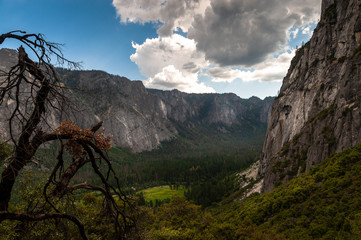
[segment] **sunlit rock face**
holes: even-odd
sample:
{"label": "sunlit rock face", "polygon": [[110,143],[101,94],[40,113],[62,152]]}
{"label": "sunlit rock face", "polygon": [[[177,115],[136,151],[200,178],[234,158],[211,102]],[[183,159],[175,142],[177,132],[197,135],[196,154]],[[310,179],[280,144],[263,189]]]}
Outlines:
{"label": "sunlit rock face", "polygon": [[277,185],[288,181],[310,167],[321,162],[332,153],[339,152],[346,148],[352,147],[361,141],[361,0],[338,1],[330,0],[323,0],[320,21],[309,43],[298,50],[284,79],[280,94],[273,104],[267,132],[259,174],[264,177],[264,191],[267,192],[271,190]]}

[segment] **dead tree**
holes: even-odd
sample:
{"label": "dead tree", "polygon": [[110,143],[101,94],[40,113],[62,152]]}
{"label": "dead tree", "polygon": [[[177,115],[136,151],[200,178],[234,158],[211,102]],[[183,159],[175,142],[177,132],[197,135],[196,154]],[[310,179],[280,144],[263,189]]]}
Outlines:
{"label": "dead tree", "polygon": [[[45,130],[41,128],[51,129],[47,121],[46,114],[55,111],[62,111],[62,106],[67,103],[63,85],[59,82],[56,71],[53,66],[51,60],[55,58],[58,63],[62,64],[66,63],[73,67],[77,67],[77,64],[68,60],[63,56],[60,45],[46,41],[42,34],[30,34],[20,31],[15,31],[0,35],[0,45],[7,39],[17,39],[37,57],[36,62],[30,59],[23,46],[18,47],[18,63],[7,71],[2,71],[0,77],[0,108],[7,108],[9,113],[8,124],[11,143],[13,147],[13,154],[6,160],[0,180],[0,223],[4,220],[15,220],[23,222],[32,221],[39,221],[51,219],[61,219],[72,221],[78,228],[83,239],[88,239],[82,222],[75,216],[60,212],[53,203],[54,199],[61,199],[65,195],[80,189],[99,191],[105,196],[105,207],[114,220],[114,225],[118,239],[124,239],[126,235],[134,226],[134,219],[128,213],[132,205],[128,197],[120,190],[119,183],[111,164],[105,153],[110,147],[110,139],[100,129],[102,122],[89,129],[81,129],[72,121],[63,121],[59,127],[51,130]],[[60,141],[60,149],[57,157],[57,163],[53,168],[43,190],[43,196],[47,204],[42,212],[38,210],[36,214],[8,212],[8,207],[14,185],[20,171],[31,162],[38,149],[43,145],[55,141]],[[85,183],[71,186],[71,180],[78,170],[86,164],[91,165],[93,170],[102,182],[102,186],[96,186]],[[69,166],[64,166],[63,156],[65,151],[69,152],[73,159]],[[116,179],[117,187],[109,184],[110,176]],[[100,169],[101,165],[107,168],[106,175]],[[50,205],[52,212],[46,212]],[[117,203],[116,199],[122,201],[122,204]]]}

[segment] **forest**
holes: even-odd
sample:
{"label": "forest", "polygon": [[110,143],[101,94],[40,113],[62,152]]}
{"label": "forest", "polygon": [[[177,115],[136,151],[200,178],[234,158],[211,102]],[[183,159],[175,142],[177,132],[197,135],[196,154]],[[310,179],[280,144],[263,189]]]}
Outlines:
{"label": "forest", "polygon": [[[70,61],[63,56],[60,45],[46,41],[42,34],[31,34],[21,31],[13,31],[0,36],[0,44],[9,39],[16,40],[25,45],[18,48],[18,60],[9,69],[1,70],[1,97],[0,102],[3,112],[9,115],[7,120],[9,138],[1,144],[0,218],[3,239],[33,239],[51,235],[56,239],[139,238],[139,227],[142,223],[143,212],[151,212],[172,200],[168,198],[150,205],[136,192],[153,186],[168,185],[184,188],[184,201],[193,201],[204,209],[218,201],[235,186],[233,179],[236,172],[249,166],[259,154],[265,129],[260,129],[253,140],[221,133],[214,137],[207,135],[215,126],[190,129],[179,128],[177,137],[171,141],[165,142],[156,150],[136,154],[127,149],[110,146],[111,137],[104,134],[101,123],[81,129],[76,122],[64,120],[57,127],[52,127],[50,120],[53,116],[68,115],[66,111],[76,111],[66,93],[69,89],[60,80],[53,62],[62,65],[66,64],[71,68],[79,68],[78,63]],[[28,52],[37,60],[33,61],[29,56]]]}
{"label": "forest", "polygon": [[[244,177],[239,174],[259,159],[266,129],[259,129],[252,140],[220,133],[215,137],[209,137],[206,133],[212,131],[212,126],[196,129],[178,128],[178,135],[170,141],[164,142],[155,150],[135,154],[129,149],[111,146],[111,137],[105,134],[101,122],[81,129],[75,121],[61,121],[57,127],[51,126],[49,119],[64,114],[64,110],[72,110],[72,99],[68,99],[66,93],[69,89],[59,80],[54,62],[76,68],[78,64],[67,59],[62,54],[60,45],[46,41],[42,34],[29,34],[18,30],[0,35],[0,45],[7,39],[17,40],[21,45],[18,49],[18,61],[9,69],[0,71],[0,108],[7,113],[8,139],[0,143],[0,239],[171,239],[361,239],[361,205],[360,200],[361,144],[330,156],[320,164],[312,167],[285,184],[280,183],[274,190],[264,194],[254,193],[246,197],[246,193],[260,180],[251,180],[249,184],[243,185]],[[160,186],[170,191],[170,197],[147,199],[146,190]]]}

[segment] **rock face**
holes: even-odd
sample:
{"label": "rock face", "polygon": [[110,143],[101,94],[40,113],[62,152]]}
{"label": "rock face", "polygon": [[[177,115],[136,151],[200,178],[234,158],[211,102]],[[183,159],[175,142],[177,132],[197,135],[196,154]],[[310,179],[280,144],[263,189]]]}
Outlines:
{"label": "rock face", "polygon": [[254,125],[266,125],[265,116],[269,111],[274,98],[267,98],[263,100],[256,98],[252,98],[248,100],[242,99],[233,94],[188,94],[177,91],[165,91],[146,89],[140,81],[131,81],[123,77],[115,76],[99,71],[73,71],[59,70],[63,82],[72,89],[80,89],[80,91],[73,90],[73,93],[81,104],[82,108],[86,114],[76,114],[76,121],[82,123],[91,116],[95,116],[96,121],[102,120],[107,133],[112,134],[115,145],[129,148],[136,152],[155,149],[163,141],[171,140],[178,133],[177,126],[184,128],[195,128],[201,124],[207,126],[218,123],[219,131],[225,131],[224,126],[242,128],[250,121]]}
{"label": "rock face", "polygon": [[[49,114],[49,118],[52,126],[58,126],[61,120],[69,120],[76,121],[80,127],[90,127],[100,121],[104,121],[104,127],[107,134],[113,135],[113,144],[117,146],[126,147],[135,152],[155,149],[162,142],[174,138],[178,133],[178,127],[188,130],[200,126],[214,128],[223,133],[238,134],[239,132],[247,137],[259,134],[258,128],[262,129],[264,135],[266,127],[268,114],[274,99],[269,97],[264,100],[254,97],[247,99],[242,99],[234,94],[188,94],[177,91],[165,91],[146,89],[140,81],[131,81],[123,77],[111,75],[101,71],[73,71],[58,69],[61,80],[70,90],[67,94],[75,110],[71,111],[71,114],[60,116]],[[17,51],[2,48],[0,52],[0,67],[5,70],[16,63]],[[7,115],[5,110],[0,108],[0,131],[3,138],[8,137],[6,133],[8,128],[6,121]]]}
{"label": "rock face", "polygon": [[262,100],[256,97],[252,97],[249,99],[241,99],[236,95],[231,93],[227,94],[189,94],[181,92],[177,90],[167,91],[148,89],[149,92],[159,97],[164,104],[167,118],[174,122],[187,124],[193,126],[200,124],[210,125],[213,124],[219,124],[230,127],[233,125],[239,125],[246,124],[247,121],[257,124],[267,124],[267,117],[274,99],[273,97],[269,97]]}
{"label": "rock face", "polygon": [[314,165],[319,163],[332,153],[339,152],[346,148],[352,147],[361,141],[361,6],[361,0],[346,0],[342,1],[328,0],[323,0],[321,19],[310,41],[297,51],[287,75],[284,79],[280,94],[273,104],[267,132],[259,174],[264,177],[264,191],[268,192],[280,183],[285,182]]}
{"label": "rock face", "polygon": [[72,89],[72,93],[80,104],[80,114],[75,114],[75,120],[83,126],[84,119],[88,119],[94,116],[93,124],[97,121],[104,120],[104,127],[107,133],[113,135],[113,144],[118,146],[127,147],[137,152],[156,148],[161,141],[170,140],[176,131],[167,118],[165,110],[164,103],[157,97],[148,93],[140,81],[131,81],[123,77],[114,76],[101,71],[75,71],[59,70],[63,82]]}

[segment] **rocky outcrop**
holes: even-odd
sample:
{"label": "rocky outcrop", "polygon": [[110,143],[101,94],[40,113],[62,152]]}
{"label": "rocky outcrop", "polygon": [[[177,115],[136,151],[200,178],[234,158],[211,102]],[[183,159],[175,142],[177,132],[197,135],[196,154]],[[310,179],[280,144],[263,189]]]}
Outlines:
{"label": "rocky outcrop", "polygon": [[339,152],[346,148],[352,147],[361,141],[361,6],[361,0],[347,0],[343,1],[329,0],[322,0],[322,13],[320,21],[310,41],[296,52],[287,75],[284,79],[280,93],[273,104],[267,132],[259,174],[264,177],[264,191],[267,192],[271,190],[277,185],[288,181],[295,176],[306,170],[312,166],[321,162],[332,153]]}

